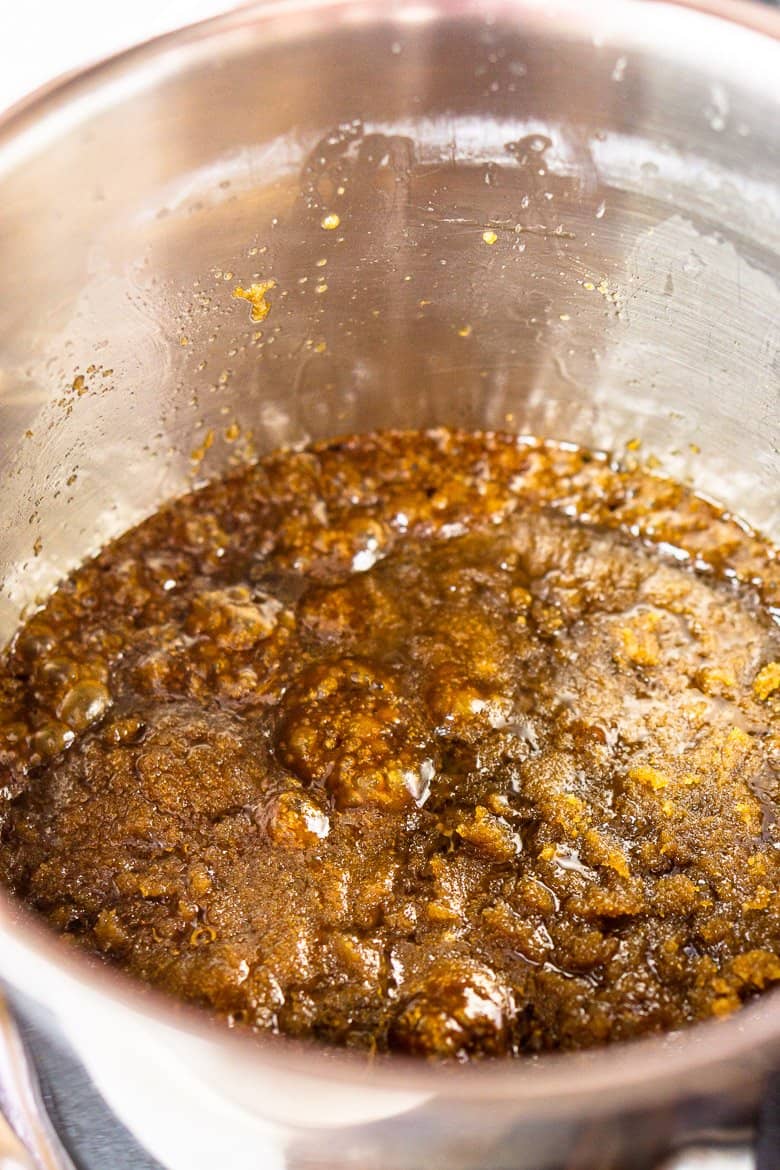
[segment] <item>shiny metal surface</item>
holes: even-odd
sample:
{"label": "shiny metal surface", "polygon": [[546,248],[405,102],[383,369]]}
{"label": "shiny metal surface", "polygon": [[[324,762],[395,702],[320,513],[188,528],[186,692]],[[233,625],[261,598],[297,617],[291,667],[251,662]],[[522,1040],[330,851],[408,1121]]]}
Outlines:
{"label": "shiny metal surface", "polygon": [[35,1170],[26,1153],[5,1119],[0,1114],[0,1170]]}
{"label": "shiny metal surface", "polygon": [[657,1170],[754,1170],[755,1160],[750,1150],[743,1146],[726,1147],[709,1145],[691,1147],[667,1158]]}
{"label": "shiny metal surface", "polygon": [[[170,496],[270,447],[367,427],[446,424],[503,427],[619,450],[634,437],[662,464],[780,538],[780,47],[778,14],[741,4],[684,5],[647,1],[438,0],[422,3],[290,2],[248,8],[133,51],[23,105],[0,129],[0,456],[1,460],[0,635],[71,566]],[[690,1128],[750,1117],[767,1067],[780,1056],[780,1003],[770,995],[731,1021],[609,1052],[482,1069],[439,1070],[401,1062],[369,1068],[348,1054],[327,1055],[272,1038],[255,1044],[230,1035],[68,953],[6,899],[0,901],[0,972],[57,1011],[70,1038],[121,1117],[172,1170],[264,1167],[489,1170],[648,1167]],[[256,323],[234,288],[273,279],[268,318]]]}
{"label": "shiny metal surface", "polygon": [[0,991],[0,1170],[76,1170],[51,1125],[42,1101],[35,1074],[30,1064],[12,1014],[4,997]]}

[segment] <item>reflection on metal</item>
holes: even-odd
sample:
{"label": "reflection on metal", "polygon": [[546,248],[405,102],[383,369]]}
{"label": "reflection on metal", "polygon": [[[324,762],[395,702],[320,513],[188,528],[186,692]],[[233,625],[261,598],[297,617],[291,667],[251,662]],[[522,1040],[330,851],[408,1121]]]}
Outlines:
{"label": "reflection on metal", "polygon": [[657,1170],[755,1170],[756,1166],[755,1156],[748,1146],[704,1144],[687,1147],[662,1162]]}
{"label": "reflection on metal", "polygon": [[50,1124],[43,1104],[35,1075],[9,1008],[4,998],[0,994],[0,1170],[76,1170]]}

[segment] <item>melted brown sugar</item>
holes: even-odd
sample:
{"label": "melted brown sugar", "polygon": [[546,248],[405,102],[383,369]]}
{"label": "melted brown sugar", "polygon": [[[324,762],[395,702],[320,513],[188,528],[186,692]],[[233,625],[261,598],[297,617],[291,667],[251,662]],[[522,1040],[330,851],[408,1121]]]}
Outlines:
{"label": "melted brown sugar", "polygon": [[280,453],[163,509],[74,573],[19,632],[0,666],[0,786],[5,786],[0,876],[68,939],[142,979],[241,1024],[372,1049],[463,1057],[591,1046],[727,1014],[780,979],[780,829],[776,818],[780,759],[780,635],[768,612],[780,600],[780,574],[773,549],[684,487],[587,453],[501,435],[441,432],[368,435],[293,453]]}

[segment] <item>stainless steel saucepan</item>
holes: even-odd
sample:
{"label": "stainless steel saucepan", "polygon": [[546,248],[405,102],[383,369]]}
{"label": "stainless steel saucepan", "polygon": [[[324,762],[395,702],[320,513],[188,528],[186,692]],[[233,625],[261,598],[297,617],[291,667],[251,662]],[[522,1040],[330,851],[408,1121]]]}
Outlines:
{"label": "stainless steel saucepan", "polygon": [[[669,472],[692,481],[777,539],[780,531],[780,15],[745,3],[557,0],[284,0],[250,7],[148,44],[53,87],[12,112],[0,128],[0,637],[71,567],[172,495],[266,449],[357,429],[437,424],[509,428],[617,450],[633,438]],[[599,1052],[480,1067],[436,1068],[401,1060],[373,1067],[357,1056],[238,1036],[72,952],[5,896],[0,899],[0,974],[64,1032],[114,1110],[169,1170],[423,1170],[639,1170],[720,1126],[750,1122],[769,1067],[780,1059],[780,999],[770,994],[730,1020]],[[233,289],[267,281],[270,314],[259,322]]]}

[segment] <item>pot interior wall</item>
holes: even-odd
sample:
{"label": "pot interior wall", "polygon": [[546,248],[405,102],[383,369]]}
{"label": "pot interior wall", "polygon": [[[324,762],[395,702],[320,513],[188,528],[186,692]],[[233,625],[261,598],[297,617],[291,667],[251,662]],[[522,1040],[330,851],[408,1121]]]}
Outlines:
{"label": "pot interior wall", "polygon": [[[714,20],[664,4],[582,6],[496,7],[489,18],[465,4],[395,10],[389,18],[367,8],[322,5],[290,14],[270,7],[230,18],[210,34],[194,32],[187,50],[162,44],[72,84],[69,102],[50,96],[42,114],[21,114],[0,142],[0,254],[4,260],[0,330],[1,581],[0,636],[75,563],[171,496],[273,446],[375,427],[451,425],[506,428],[619,450],[629,440],[777,537],[780,224],[776,47],[766,37]],[[266,320],[256,321],[234,289],[272,280]]]}

